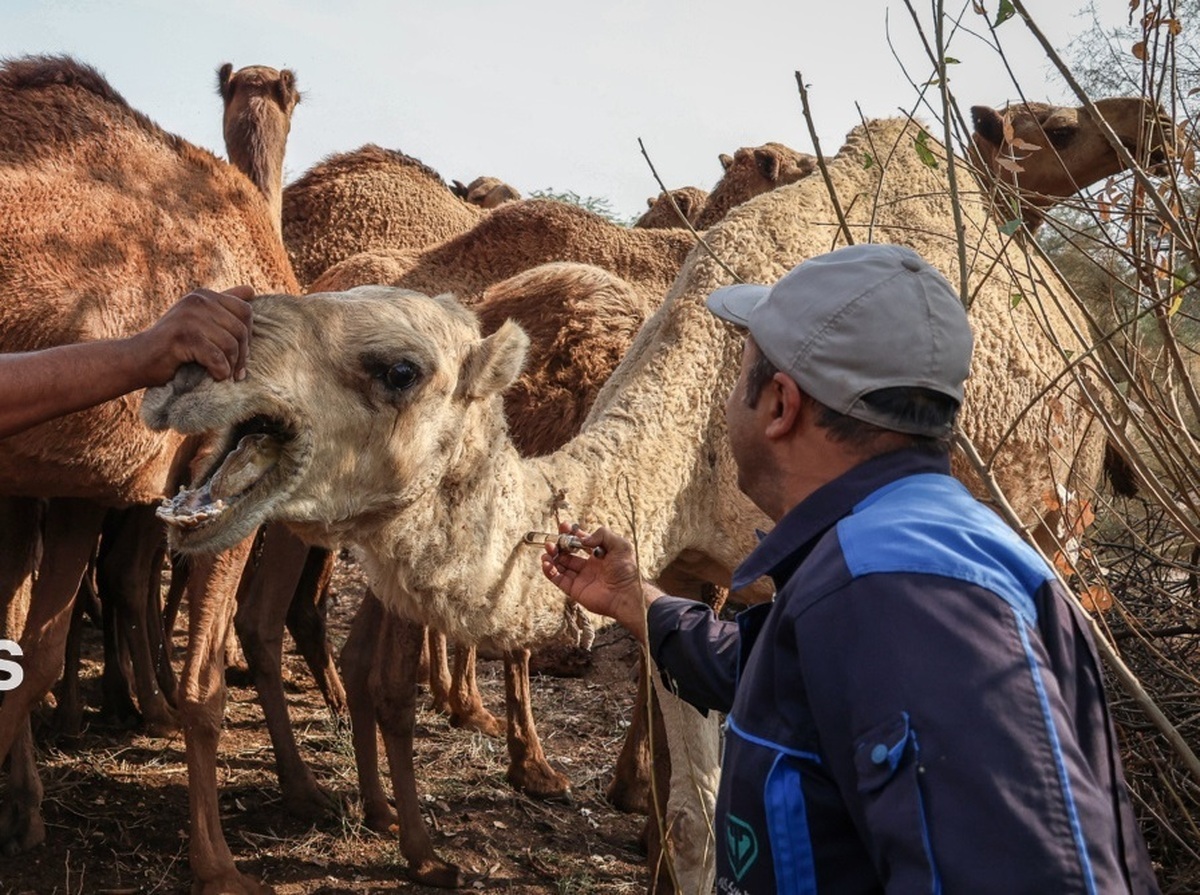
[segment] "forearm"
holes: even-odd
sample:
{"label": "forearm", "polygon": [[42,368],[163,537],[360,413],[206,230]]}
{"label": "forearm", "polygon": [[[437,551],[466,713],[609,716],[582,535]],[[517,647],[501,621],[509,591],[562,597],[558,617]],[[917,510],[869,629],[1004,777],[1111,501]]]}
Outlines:
{"label": "forearm", "polygon": [[736,680],[740,633],[736,622],[719,620],[707,604],[676,597],[664,597],[647,616],[649,626],[648,639],[652,657],[679,696],[699,709],[727,712],[732,703]]}
{"label": "forearm", "polygon": [[131,338],[77,343],[29,353],[0,354],[0,439],[58,416],[87,408],[147,385],[135,345]]}

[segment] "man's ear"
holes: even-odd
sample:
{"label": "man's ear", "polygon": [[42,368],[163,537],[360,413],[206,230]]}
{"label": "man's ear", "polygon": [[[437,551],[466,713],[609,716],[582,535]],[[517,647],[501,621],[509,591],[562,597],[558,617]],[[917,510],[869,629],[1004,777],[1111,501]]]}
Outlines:
{"label": "man's ear", "polygon": [[800,390],[795,381],[785,374],[777,372],[763,390],[760,401],[767,401],[771,417],[764,432],[766,437],[775,439],[788,437],[804,422],[812,408],[813,400]]}

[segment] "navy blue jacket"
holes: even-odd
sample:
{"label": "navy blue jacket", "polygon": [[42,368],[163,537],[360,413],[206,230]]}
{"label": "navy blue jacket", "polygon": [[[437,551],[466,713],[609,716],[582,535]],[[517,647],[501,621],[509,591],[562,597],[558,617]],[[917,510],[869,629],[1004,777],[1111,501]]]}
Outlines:
{"label": "navy blue jacket", "polygon": [[1062,592],[1042,559],[949,474],[947,459],[905,449],[872,459],[820,489],[786,515],[735,573],[735,588],[770,574],[778,590],[774,601],[742,612],[736,622],[719,621],[705,605],[668,596],[650,605],[651,652],[682,697],[698,707],[729,713],[716,817],[718,893],[1037,893],[1151,893],[1159,891],[1127,795],[1097,656],[1087,621]]}

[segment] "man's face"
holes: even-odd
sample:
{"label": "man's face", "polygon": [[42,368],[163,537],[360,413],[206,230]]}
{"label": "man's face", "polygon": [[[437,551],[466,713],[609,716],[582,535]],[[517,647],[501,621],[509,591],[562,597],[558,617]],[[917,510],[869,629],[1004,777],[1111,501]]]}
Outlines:
{"label": "man's face", "polygon": [[747,390],[749,370],[758,358],[759,350],[751,337],[747,336],[744,341],[738,378],[727,397],[725,411],[730,446],[738,471],[738,484],[740,489],[754,500],[754,483],[762,474],[764,457],[759,437],[756,410],[750,406]]}

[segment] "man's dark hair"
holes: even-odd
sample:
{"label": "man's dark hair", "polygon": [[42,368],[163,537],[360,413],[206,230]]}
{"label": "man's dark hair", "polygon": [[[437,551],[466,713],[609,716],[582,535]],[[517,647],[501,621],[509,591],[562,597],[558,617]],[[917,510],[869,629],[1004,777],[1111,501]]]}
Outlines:
{"label": "man's dark hair", "polygon": [[[929,389],[918,387],[893,387],[870,392],[861,399],[867,406],[895,421],[898,425],[928,427],[950,427],[957,414],[960,405],[954,398]],[[889,429],[839,413],[813,399],[819,406],[817,424],[828,431],[833,440],[856,449],[870,448],[877,438],[885,434],[897,434],[895,430]],[[763,389],[779,370],[756,345],[756,356],[747,372],[745,400],[749,407],[755,407]],[[908,436],[913,447],[935,454],[943,454],[949,451],[950,437],[900,433]]]}

